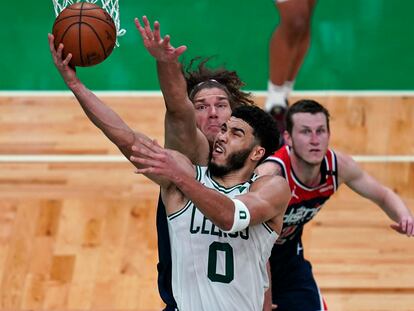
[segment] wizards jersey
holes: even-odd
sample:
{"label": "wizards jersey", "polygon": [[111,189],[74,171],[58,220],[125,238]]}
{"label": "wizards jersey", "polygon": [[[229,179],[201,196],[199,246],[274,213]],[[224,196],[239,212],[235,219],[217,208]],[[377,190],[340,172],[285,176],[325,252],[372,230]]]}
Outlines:
{"label": "wizards jersey", "polygon": [[283,228],[274,248],[273,254],[278,257],[288,256],[298,252],[298,247],[301,237],[304,225],[312,219],[317,214],[324,204],[337,189],[338,185],[336,156],[333,150],[329,148],[321,164],[321,181],[319,185],[312,188],[305,185],[297,178],[291,166],[290,155],[291,150],[288,146],[284,146],[265,160],[271,161],[279,164],[282,170],[282,173],[288,182],[292,193],[292,196],[285,214],[283,224]]}

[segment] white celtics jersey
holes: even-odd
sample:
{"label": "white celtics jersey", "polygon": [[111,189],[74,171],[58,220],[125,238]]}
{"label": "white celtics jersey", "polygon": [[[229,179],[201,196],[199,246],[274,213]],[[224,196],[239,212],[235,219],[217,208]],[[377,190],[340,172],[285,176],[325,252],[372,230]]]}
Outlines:
{"label": "white celtics jersey", "polygon": [[[262,310],[264,293],[268,285],[268,278],[266,270],[266,264],[278,235],[266,224],[255,225],[233,234],[224,233],[202,214],[190,200],[182,209],[168,216],[172,261],[172,286],[174,297],[180,311],[217,311],[221,310],[230,311],[247,311]],[[211,178],[206,167],[197,167],[197,180],[209,188],[215,189],[231,198],[244,193],[248,192],[252,180],[229,188],[222,187]]]}

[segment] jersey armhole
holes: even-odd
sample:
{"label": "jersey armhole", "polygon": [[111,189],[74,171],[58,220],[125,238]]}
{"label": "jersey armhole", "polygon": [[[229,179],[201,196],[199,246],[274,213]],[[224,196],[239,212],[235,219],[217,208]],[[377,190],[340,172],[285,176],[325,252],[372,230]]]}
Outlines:
{"label": "jersey armhole", "polygon": [[286,180],[287,178],[287,174],[285,165],[282,160],[276,157],[270,156],[272,157],[268,157],[263,163],[270,162],[277,164],[280,168],[282,178],[283,176]]}
{"label": "jersey armhole", "polygon": [[[190,200],[188,200],[184,206],[182,208],[175,212],[169,215],[167,215],[167,219],[170,221],[183,214],[188,208],[191,205],[192,201]],[[203,171],[202,167],[198,165],[195,165],[196,173],[195,179],[199,182],[201,182]]]}
{"label": "jersey armhole", "polygon": [[171,221],[184,213],[188,209],[192,202],[192,201],[189,200],[184,206],[184,207],[177,211],[169,215],[167,215],[167,219],[170,221]]}
{"label": "jersey armhole", "polygon": [[334,186],[334,191],[336,192],[339,186],[338,177],[339,176],[338,171],[338,165],[336,153],[332,150],[330,148],[330,151],[332,155],[332,167]]}

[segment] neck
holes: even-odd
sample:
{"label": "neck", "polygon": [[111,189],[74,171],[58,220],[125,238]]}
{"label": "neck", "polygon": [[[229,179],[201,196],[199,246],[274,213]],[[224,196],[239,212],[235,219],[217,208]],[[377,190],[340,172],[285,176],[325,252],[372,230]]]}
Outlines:
{"label": "neck", "polygon": [[298,157],[292,149],[291,155],[290,156],[292,168],[294,171],[297,178],[305,185],[311,187],[315,187],[319,185],[321,180],[321,172],[320,174],[321,167],[321,163],[317,164],[312,164],[305,161],[302,158]]}
{"label": "neck", "polygon": [[241,169],[232,171],[222,176],[212,176],[214,180],[224,187],[229,188],[241,183],[243,183],[249,180],[252,175],[254,171],[254,168],[246,167],[246,166],[242,168]]}

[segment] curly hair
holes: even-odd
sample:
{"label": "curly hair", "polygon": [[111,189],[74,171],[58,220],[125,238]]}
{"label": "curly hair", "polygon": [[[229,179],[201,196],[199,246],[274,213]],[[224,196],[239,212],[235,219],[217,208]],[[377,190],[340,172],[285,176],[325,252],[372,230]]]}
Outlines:
{"label": "curly hair", "polygon": [[[222,67],[214,69],[209,68],[205,65],[212,57],[202,59],[201,57],[196,57],[190,61],[188,65],[182,65],[183,73],[187,83],[187,89],[190,100],[193,100],[195,94],[202,89],[207,88],[219,88],[225,91],[228,95],[231,108],[233,109],[240,105],[254,105],[253,99],[251,97],[251,93],[244,92],[240,89],[245,85],[241,80],[235,71],[230,71]],[[198,64],[195,70],[194,68],[198,62]]]}
{"label": "curly hair", "polygon": [[279,138],[280,135],[278,129],[276,121],[267,113],[258,107],[256,106],[239,106],[233,110],[232,115],[233,117],[241,119],[250,125],[253,129],[253,133],[255,137],[259,142],[260,146],[261,146],[265,149],[265,153],[260,162],[264,160],[273,153],[280,147]]}

